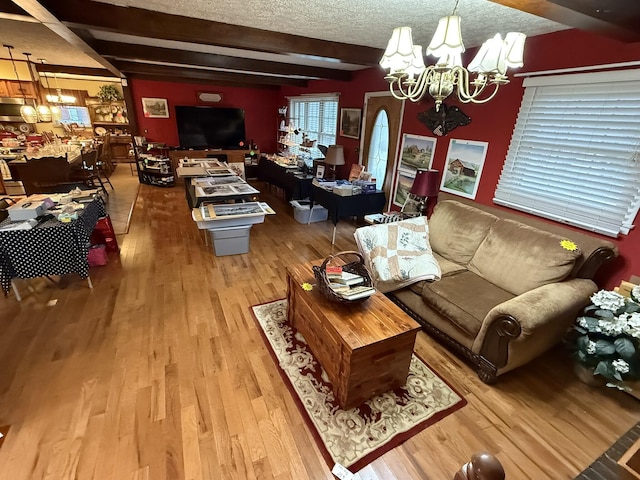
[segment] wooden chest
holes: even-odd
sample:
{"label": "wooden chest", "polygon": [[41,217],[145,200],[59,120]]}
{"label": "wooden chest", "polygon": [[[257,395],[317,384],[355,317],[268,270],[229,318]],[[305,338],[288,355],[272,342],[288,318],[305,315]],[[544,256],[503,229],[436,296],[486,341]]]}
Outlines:
{"label": "wooden chest", "polygon": [[387,298],[378,292],[364,302],[353,304],[341,304],[329,301],[322,296],[318,288],[308,292],[301,288],[303,282],[315,283],[311,266],[322,264],[323,261],[287,266],[288,286],[288,320],[305,338],[311,350],[325,370],[333,386],[335,395],[340,406],[347,409],[357,405],[376,395],[405,384],[407,377],[416,335],[420,328],[418,324]]}

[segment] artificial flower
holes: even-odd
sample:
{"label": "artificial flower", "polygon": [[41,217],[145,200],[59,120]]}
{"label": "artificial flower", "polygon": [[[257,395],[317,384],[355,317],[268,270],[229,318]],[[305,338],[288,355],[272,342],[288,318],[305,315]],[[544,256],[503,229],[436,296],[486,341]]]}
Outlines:
{"label": "artificial flower", "polygon": [[640,375],[640,304],[636,300],[636,296],[626,297],[616,292],[602,290],[591,296],[592,304],[586,307],[582,315],[576,319],[574,341],[575,356],[577,361],[584,366],[592,369],[594,374],[604,377],[607,381],[607,386],[615,387],[624,390],[628,390],[632,387],[625,381],[638,379]]}
{"label": "artificial flower", "polygon": [[567,239],[564,239],[560,241],[560,243],[561,247],[569,251],[576,251],[578,248],[576,244],[574,242]]}

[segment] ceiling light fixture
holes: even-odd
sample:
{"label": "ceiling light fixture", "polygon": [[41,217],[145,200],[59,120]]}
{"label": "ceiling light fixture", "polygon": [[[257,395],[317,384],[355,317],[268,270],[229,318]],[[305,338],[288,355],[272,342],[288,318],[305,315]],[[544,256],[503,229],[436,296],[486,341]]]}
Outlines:
{"label": "ceiling light fixture", "polygon": [[23,98],[23,104],[20,109],[20,113],[23,119],[27,123],[37,123],[38,119],[36,110],[31,106],[26,104],[26,97],[22,88],[20,84],[20,80],[12,53],[13,46],[4,44],[3,47],[7,48],[9,52],[9,56],[14,70],[14,73],[18,82],[18,85]]}
{"label": "ceiling light fixture", "polygon": [[[50,109],[52,121],[59,122],[62,118],[62,109],[57,105],[50,105]],[[45,96],[48,102],[54,103],[58,103],[58,96],[53,96],[47,93]],[[51,91],[47,75],[43,75],[47,86],[47,92]],[[41,65],[45,65],[45,59],[39,58]],[[57,100],[52,100],[48,97],[55,97]]]}
{"label": "ceiling light fixture", "polygon": [[523,54],[526,35],[516,32],[508,32],[504,40],[499,33],[483,43],[478,52],[466,69],[462,65],[461,55],[465,50],[461,36],[460,17],[455,15],[458,4],[457,0],[452,15],[441,18],[433,38],[426,51],[426,55],[432,55],[438,59],[435,65],[425,66],[421,45],[413,45],[411,27],[396,27],[380,62],[381,67],[389,70],[385,78],[389,82],[391,95],[400,100],[408,99],[414,102],[420,101],[427,92],[435,100],[436,112],[444,100],[456,90],[458,98],[462,103],[485,103],[495,96],[500,86],[509,83],[507,68],[523,67]]}
{"label": "ceiling light fixture", "polygon": [[27,56],[27,61],[26,61],[32,83],[34,86],[38,99],[38,104],[36,108],[38,121],[43,122],[51,122],[52,120],[51,112],[48,106],[42,102],[40,91],[40,83],[36,81],[32,71],[31,66],[30,57],[31,53],[23,52],[23,55]]}
{"label": "ceiling light fixture", "polygon": [[[54,103],[65,103],[72,104],[76,103],[76,97],[69,95],[64,95],[58,85],[57,77],[55,72],[53,72],[54,82],[55,82],[57,95],[52,95],[50,94],[46,96],[47,100]],[[46,78],[49,75],[43,73]]]}

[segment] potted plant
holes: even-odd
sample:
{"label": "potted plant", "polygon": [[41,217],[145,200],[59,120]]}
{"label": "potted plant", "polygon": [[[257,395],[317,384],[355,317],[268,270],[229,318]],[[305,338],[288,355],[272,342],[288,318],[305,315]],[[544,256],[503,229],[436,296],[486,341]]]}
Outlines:
{"label": "potted plant", "polygon": [[97,96],[102,102],[109,102],[116,101],[122,99],[122,95],[115,85],[111,84],[105,84],[100,86],[98,91]]}
{"label": "potted plant", "polygon": [[595,377],[600,376],[608,386],[627,391],[632,390],[627,381],[639,379],[640,372],[640,286],[635,286],[631,292],[631,297],[626,297],[616,292],[602,290],[591,296],[591,304],[584,309],[582,316],[578,317],[574,329],[576,334],[574,343],[577,366],[589,369]]}

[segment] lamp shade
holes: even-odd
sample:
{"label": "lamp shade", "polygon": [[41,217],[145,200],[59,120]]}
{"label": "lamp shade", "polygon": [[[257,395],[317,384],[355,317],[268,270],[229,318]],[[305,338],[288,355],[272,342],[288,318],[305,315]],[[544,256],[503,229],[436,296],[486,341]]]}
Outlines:
{"label": "lamp shade", "polygon": [[342,145],[332,145],[328,147],[324,162],[329,165],[344,165],[345,163],[344,154]]}
{"label": "lamp shade", "polygon": [[448,16],[440,19],[435,33],[427,49],[426,53],[439,58],[446,55],[462,53],[465,51],[461,36],[460,21],[460,16]]}
{"label": "lamp shade", "polygon": [[414,58],[414,52],[411,29],[410,27],[399,27],[394,29],[392,36],[388,43],[387,47],[383,56],[379,63],[384,69],[390,69],[391,73],[398,71],[402,71],[410,65]]}
{"label": "lamp shade", "polygon": [[439,191],[438,175],[440,171],[431,169],[427,170],[418,169],[414,181],[409,193],[419,197],[430,197],[437,196]]}

